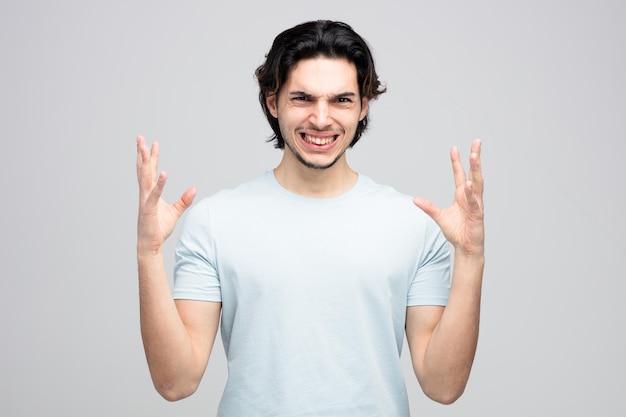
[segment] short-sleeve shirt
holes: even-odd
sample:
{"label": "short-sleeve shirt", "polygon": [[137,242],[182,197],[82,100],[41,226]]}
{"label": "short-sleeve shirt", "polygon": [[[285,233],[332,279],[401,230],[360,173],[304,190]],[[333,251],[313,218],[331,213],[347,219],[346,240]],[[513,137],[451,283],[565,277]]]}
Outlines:
{"label": "short-sleeve shirt", "polygon": [[412,198],[361,175],[349,191],[338,197],[319,199],[300,196],[282,188],[271,171],[236,188],[222,191],[195,204],[186,216],[177,247],[173,298],[222,302],[221,335],[228,362],[228,378],[218,411],[219,417],[290,416],[409,416],[408,402],[400,361],[407,305],[446,305],[450,286],[450,249],[438,226],[412,203]]}

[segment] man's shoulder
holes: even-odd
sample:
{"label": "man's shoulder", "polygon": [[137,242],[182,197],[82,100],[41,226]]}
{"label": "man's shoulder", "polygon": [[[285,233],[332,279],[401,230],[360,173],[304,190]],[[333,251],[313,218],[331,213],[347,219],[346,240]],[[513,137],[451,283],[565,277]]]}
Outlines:
{"label": "man's shoulder", "polygon": [[378,201],[392,203],[399,203],[403,204],[412,201],[413,197],[398,190],[394,186],[379,183],[366,175],[360,174],[359,177],[359,182],[363,191],[363,194],[367,196],[376,198]]}
{"label": "man's shoulder", "polygon": [[190,208],[188,216],[196,218],[210,216],[220,216],[220,218],[226,218],[238,215],[242,211],[249,213],[261,204],[262,201],[268,201],[268,197],[274,192],[272,183],[268,172],[265,172],[252,179],[230,188],[225,188],[200,199]]}
{"label": "man's shoulder", "polygon": [[393,222],[406,225],[411,224],[417,227],[437,228],[432,219],[416,206],[413,202],[414,197],[410,195],[400,191],[393,186],[379,183],[364,175],[360,175],[360,181],[362,185],[362,190],[361,195],[367,201],[360,201],[358,206],[372,218],[384,218],[389,222]]}
{"label": "man's shoulder", "polygon": [[222,189],[209,196],[205,197],[201,200],[202,203],[208,205],[232,202],[238,200],[238,199],[254,197],[256,195],[266,195],[271,189],[271,183],[268,178],[269,174],[268,172],[264,172],[256,177],[232,187]]}

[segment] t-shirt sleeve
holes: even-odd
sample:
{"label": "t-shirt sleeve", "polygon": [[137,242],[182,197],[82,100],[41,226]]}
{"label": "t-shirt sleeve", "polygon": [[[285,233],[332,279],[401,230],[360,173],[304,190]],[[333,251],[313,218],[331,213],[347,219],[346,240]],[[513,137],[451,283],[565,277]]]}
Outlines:
{"label": "t-shirt sleeve", "polygon": [[446,306],[450,290],[451,251],[450,245],[437,225],[433,222],[428,229],[429,234],[425,241],[425,246],[416,272],[409,288],[407,299],[407,306],[429,305]]}
{"label": "t-shirt sleeve", "polygon": [[207,201],[204,200],[189,209],[183,225],[175,251],[174,284],[172,293],[175,299],[184,299],[219,302],[221,301],[221,295],[220,282],[215,263],[215,254],[213,241],[211,233],[211,220]]}

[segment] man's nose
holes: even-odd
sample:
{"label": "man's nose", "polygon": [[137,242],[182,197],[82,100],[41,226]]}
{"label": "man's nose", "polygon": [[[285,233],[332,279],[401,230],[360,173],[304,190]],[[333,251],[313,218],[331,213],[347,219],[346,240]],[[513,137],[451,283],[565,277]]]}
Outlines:
{"label": "man's nose", "polygon": [[328,103],[324,100],[318,100],[313,107],[311,116],[310,118],[312,123],[317,127],[322,128],[328,126],[331,122],[330,111]]}

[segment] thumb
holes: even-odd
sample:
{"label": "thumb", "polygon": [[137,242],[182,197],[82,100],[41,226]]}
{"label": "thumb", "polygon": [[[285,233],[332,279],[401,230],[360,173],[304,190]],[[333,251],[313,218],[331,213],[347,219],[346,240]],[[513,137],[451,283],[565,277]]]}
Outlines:
{"label": "thumb", "polygon": [[178,200],[173,205],[178,213],[179,216],[188,208],[190,207],[196,195],[197,190],[193,187],[186,190]]}
{"label": "thumb", "polygon": [[441,210],[437,207],[429,200],[422,197],[415,197],[413,201],[414,204],[432,218],[434,219],[437,217]]}

